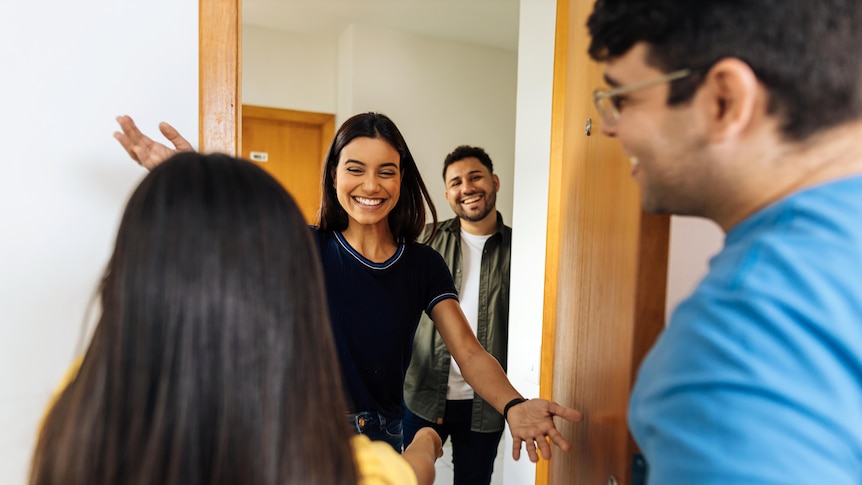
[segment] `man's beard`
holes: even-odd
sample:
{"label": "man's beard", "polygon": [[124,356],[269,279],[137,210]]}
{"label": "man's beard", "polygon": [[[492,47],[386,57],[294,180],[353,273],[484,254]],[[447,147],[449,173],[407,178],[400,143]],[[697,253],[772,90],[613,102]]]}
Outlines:
{"label": "man's beard", "polygon": [[458,217],[473,222],[477,222],[482,220],[495,210],[496,195],[493,191],[489,193],[484,193],[484,209],[477,213],[473,212],[469,212],[459,203],[454,211]]}

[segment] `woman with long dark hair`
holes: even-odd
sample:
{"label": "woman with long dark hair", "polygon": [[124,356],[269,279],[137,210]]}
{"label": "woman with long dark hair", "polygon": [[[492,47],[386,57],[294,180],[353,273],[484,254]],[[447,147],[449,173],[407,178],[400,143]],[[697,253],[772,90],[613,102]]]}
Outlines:
{"label": "woman with long dark hair", "polygon": [[[344,413],[346,406],[331,333],[319,260],[312,238],[297,206],[280,184],[252,163],[223,155],[202,155],[187,152],[176,155],[148,173],[128,202],[100,289],[101,313],[89,346],[73,376],[54,402],[43,423],[32,463],[30,485],[205,484],[399,484],[416,480],[407,463],[386,446],[355,435],[344,420],[331,418]],[[426,480],[440,449],[428,435],[424,444],[405,453]]]}
{"label": "woman with long dark hair", "polygon": [[[403,383],[412,352],[412,340],[422,312],[427,312],[470,386],[507,419],[514,440],[513,455],[518,460],[523,442],[531,461],[538,461],[537,449],[545,457],[552,455],[546,437],[566,451],[570,445],[554,426],[553,416],[575,421],[582,419],[579,412],[543,399],[524,399],[509,382],[501,366],[478,342],[461,310],[450,271],[437,251],[415,241],[425,225],[426,204],[435,222],[436,212],[412,156],[397,126],[387,117],[378,113],[361,113],[345,121],[338,130],[325,159],[322,180],[322,197],[318,226],[314,230],[323,267],[332,326],[348,398],[349,417],[356,430],[376,440],[384,440],[400,451],[402,443]],[[173,150],[143,135],[128,116],[117,118],[124,132],[114,134],[133,159],[150,169]],[[159,128],[178,150],[192,149],[190,144],[165,122]]]}

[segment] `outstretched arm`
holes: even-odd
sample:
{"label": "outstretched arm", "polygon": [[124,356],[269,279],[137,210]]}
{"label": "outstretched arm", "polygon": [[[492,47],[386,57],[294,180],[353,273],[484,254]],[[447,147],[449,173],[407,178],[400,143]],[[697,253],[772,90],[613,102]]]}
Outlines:
{"label": "outstretched arm", "polygon": [[170,125],[164,122],[160,123],[159,128],[162,134],[174,145],[173,149],[153,140],[141,132],[130,117],[126,115],[117,117],[117,121],[120,125],[122,132],[115,132],[114,136],[120,143],[132,159],[150,171],[160,163],[176,153],[183,151],[194,151],[193,146]]}
{"label": "outstretched arm", "polygon": [[410,445],[404,451],[402,456],[408,463],[414,471],[419,485],[432,485],[435,479],[436,472],[435,467],[436,459],[442,456],[443,452],[442,447],[442,440],[435,430],[429,427],[425,427],[419,429]]}
{"label": "outstretched arm", "polygon": [[[513,387],[496,359],[485,351],[474,335],[457,301],[452,298],[440,302],[432,308],[431,315],[437,329],[460,368],[465,381],[484,399],[502,414],[507,403],[516,398],[522,397]],[[509,408],[507,420],[514,441],[513,456],[516,460],[520,458],[521,447],[523,443],[532,462],[538,462],[537,449],[543,458],[550,458],[552,454],[546,436],[563,451],[568,451],[570,446],[566,439],[558,432],[552,418],[556,416],[574,422],[583,420],[582,414],[578,411],[544,399],[531,399]]]}

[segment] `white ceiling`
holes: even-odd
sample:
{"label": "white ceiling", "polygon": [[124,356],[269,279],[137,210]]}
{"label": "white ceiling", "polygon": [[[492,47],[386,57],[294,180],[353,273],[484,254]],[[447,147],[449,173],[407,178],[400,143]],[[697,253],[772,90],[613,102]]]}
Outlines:
{"label": "white ceiling", "polygon": [[500,48],[517,52],[519,0],[242,0],[243,23],[289,31],[327,35],[339,35],[351,22],[396,29],[439,38]]}

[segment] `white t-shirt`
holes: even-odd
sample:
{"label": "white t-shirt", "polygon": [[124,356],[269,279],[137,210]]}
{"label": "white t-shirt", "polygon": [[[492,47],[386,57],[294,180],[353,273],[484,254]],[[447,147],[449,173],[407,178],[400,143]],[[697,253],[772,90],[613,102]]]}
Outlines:
{"label": "white t-shirt", "polygon": [[[492,235],[473,235],[461,230],[462,280],[459,297],[461,307],[475,336],[477,331],[478,319],[478,303],[482,256],[485,244]],[[447,395],[447,400],[468,400],[474,397],[473,389],[464,381],[458,365],[452,357],[449,372]]]}

